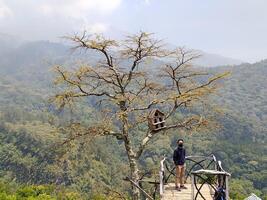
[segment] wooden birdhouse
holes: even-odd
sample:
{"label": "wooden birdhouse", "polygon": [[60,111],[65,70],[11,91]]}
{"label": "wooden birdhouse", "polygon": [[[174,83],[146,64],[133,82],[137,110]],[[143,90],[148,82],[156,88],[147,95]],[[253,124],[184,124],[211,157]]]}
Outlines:
{"label": "wooden birdhouse", "polygon": [[163,113],[157,109],[153,109],[153,111],[152,109],[148,116],[148,123],[150,130],[154,131],[158,131],[164,128],[165,128],[165,122],[164,117],[165,117],[164,113]]}

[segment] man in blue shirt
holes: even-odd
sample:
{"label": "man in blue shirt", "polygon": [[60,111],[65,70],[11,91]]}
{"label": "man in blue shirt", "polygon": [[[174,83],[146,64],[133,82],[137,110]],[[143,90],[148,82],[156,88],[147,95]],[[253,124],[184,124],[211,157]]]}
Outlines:
{"label": "man in blue shirt", "polygon": [[[180,191],[182,189],[187,189],[184,185],[185,166],[185,160],[186,152],[184,146],[183,148],[183,143],[184,143],[183,139],[178,139],[177,142],[178,147],[174,150],[173,156],[173,160],[176,167],[176,174],[175,185],[177,190]],[[179,186],[180,183],[180,188]]]}

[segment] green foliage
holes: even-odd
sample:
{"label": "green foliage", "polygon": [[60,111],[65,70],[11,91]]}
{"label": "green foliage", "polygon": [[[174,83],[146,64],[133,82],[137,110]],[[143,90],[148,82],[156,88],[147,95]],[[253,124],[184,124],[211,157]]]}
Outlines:
{"label": "green foliage", "polygon": [[84,198],[77,192],[64,188],[60,187],[60,188],[56,187],[53,185],[41,185],[19,186],[15,186],[5,182],[1,181],[0,184],[0,199],[3,200],[81,200]]}
{"label": "green foliage", "polygon": [[[70,134],[58,129],[62,125],[66,125],[71,120],[89,124],[93,122],[97,108],[93,102],[84,102],[80,105],[76,105],[76,114],[69,111],[58,113],[53,106],[49,105],[47,97],[52,95],[53,91],[49,85],[51,81],[47,65],[40,62],[41,56],[32,61],[31,53],[19,63],[0,63],[0,176],[9,181],[14,179],[18,185],[0,182],[0,200],[54,199],[73,200],[83,197],[99,200],[107,198],[104,194],[96,195],[111,187],[126,194],[129,190],[129,184],[121,181],[128,173],[126,166],[126,156],[123,150],[122,144],[113,138],[97,138],[93,140],[82,138],[78,142],[73,142],[67,146],[61,145],[62,141]],[[215,68],[210,71],[217,72],[231,70],[233,75],[225,81],[223,91],[213,99],[219,108],[223,110],[224,114],[215,116],[221,127],[220,129],[212,129],[212,132],[201,131],[190,134],[186,131],[182,130],[170,132],[166,135],[160,135],[151,142],[143,155],[140,163],[142,171],[152,171],[154,175],[158,173],[159,161],[164,154],[171,157],[177,138],[181,137],[185,139],[187,154],[204,155],[214,153],[223,163],[223,167],[233,175],[230,183],[232,199],[243,199],[253,192],[267,200],[267,151],[266,147],[267,93],[267,60],[252,65],[248,64],[232,67]],[[58,190],[53,187],[41,184],[57,183],[65,187]],[[182,110],[176,114],[178,118],[186,112]],[[60,61],[71,63],[64,58]],[[144,127],[140,127],[138,131],[142,132]],[[33,186],[22,186],[25,184],[33,184]],[[137,142],[141,138],[136,138]]]}
{"label": "green foliage", "polygon": [[250,181],[249,180],[233,179],[230,183],[230,198],[233,199],[244,199],[250,195],[252,193],[256,194],[257,196],[261,196],[262,194],[262,192],[254,188],[253,183]]}

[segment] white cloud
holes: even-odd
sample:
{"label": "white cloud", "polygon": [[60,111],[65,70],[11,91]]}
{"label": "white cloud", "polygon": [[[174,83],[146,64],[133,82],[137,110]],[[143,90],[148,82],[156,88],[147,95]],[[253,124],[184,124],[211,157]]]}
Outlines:
{"label": "white cloud", "polygon": [[87,25],[85,28],[85,30],[87,30],[92,33],[104,33],[108,28],[109,27],[105,24],[101,23],[95,23],[91,25]]}
{"label": "white cloud", "polygon": [[69,17],[77,19],[82,18],[92,13],[103,14],[103,15],[108,14],[115,10],[120,4],[122,0],[63,0],[58,0],[56,1],[52,1],[48,3],[47,2],[43,4],[40,5],[40,10],[41,10],[43,14],[50,15],[59,15],[67,17]]}
{"label": "white cloud", "polygon": [[121,4],[122,0],[67,0],[47,1],[47,0],[39,4],[35,4],[46,18],[52,18],[56,19],[62,23],[60,24],[65,24],[70,23],[71,27],[74,31],[85,30],[91,33],[104,33],[108,29],[108,25],[98,20],[102,18],[100,17],[106,16],[113,13]]}
{"label": "white cloud", "polygon": [[92,33],[102,33],[106,31],[108,27],[108,25],[104,23],[99,23],[99,18],[106,16],[113,13],[121,4],[122,0],[53,0],[47,0],[42,3],[38,5],[38,7],[42,14],[46,17],[51,17],[55,19],[70,23],[73,30],[86,30]]}
{"label": "white cloud", "polygon": [[150,5],[151,1],[152,0],[144,0],[145,4]]}
{"label": "white cloud", "polygon": [[3,18],[7,17],[12,15],[12,12],[10,8],[1,1],[0,2],[0,19]]}

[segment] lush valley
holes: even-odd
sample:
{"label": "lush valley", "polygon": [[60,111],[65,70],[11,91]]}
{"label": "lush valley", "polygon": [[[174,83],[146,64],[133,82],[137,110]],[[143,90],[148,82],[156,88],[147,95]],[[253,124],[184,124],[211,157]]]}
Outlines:
{"label": "lush valley", "polygon": [[[66,46],[47,42],[34,42],[0,52],[0,171],[2,182],[0,186],[0,195],[9,200],[14,199],[81,199],[80,193],[85,198],[106,199],[105,195],[114,196],[118,192],[128,193],[130,185],[122,180],[128,173],[125,161],[126,156],[121,143],[112,138],[87,138],[64,145],[63,142],[76,128],[63,129],[62,125],[67,126],[71,120],[79,120],[86,124],[93,123],[97,109],[92,102],[85,102],[77,106],[76,113],[69,110],[59,112],[49,101],[49,97],[53,96],[56,90],[53,86],[53,77],[52,66],[56,64],[64,64],[70,67],[81,60],[94,62],[98,59],[92,54],[87,58],[84,54],[71,53]],[[267,59],[254,64],[244,64],[235,66],[210,68],[205,70],[213,72],[231,71],[231,76],[221,83],[222,88],[212,101],[219,113],[214,117],[220,126],[212,131],[192,132],[171,132],[167,135],[162,135],[157,138],[149,145],[142,158],[141,166],[144,171],[151,169],[157,174],[159,161],[165,153],[171,157],[177,137],[184,137],[189,154],[205,155],[213,153],[223,162],[224,168],[232,174],[231,189],[231,195],[233,199],[243,199],[251,193],[255,193],[267,200],[267,148],[266,144],[267,120]],[[47,185],[51,186],[43,186],[41,195],[29,195],[21,198],[20,194],[25,190],[34,193],[40,186],[23,186],[27,185]],[[57,197],[55,187],[64,187],[57,190],[59,196],[63,190],[68,190],[65,194],[71,193],[69,197]],[[18,186],[14,187],[10,185],[9,181]]]}

